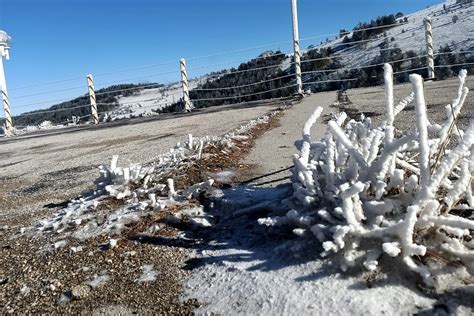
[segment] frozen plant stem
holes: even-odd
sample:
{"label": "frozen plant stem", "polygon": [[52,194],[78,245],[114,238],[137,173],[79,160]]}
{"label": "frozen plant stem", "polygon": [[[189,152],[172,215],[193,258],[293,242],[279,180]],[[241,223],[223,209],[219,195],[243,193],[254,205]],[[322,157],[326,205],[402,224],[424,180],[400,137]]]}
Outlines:
{"label": "frozen plant stem", "polygon": [[[413,74],[409,76],[415,95],[415,107],[416,111],[417,127],[419,147],[420,159],[419,157],[420,180],[420,184],[422,189],[426,189],[428,185],[430,177],[429,153],[428,134],[427,127],[429,123],[427,117],[426,110],[426,106],[423,88],[423,80],[421,76],[416,74]],[[425,192],[427,194],[429,193]]]}

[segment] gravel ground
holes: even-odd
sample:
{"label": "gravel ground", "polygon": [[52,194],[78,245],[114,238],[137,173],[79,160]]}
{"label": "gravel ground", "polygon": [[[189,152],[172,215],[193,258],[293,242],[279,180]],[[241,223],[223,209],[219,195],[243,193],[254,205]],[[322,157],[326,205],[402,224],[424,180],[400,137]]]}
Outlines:
{"label": "gravel ground", "polygon": [[[190,252],[184,247],[162,243],[157,244],[137,236],[145,227],[133,227],[122,236],[115,247],[110,247],[108,237],[100,237],[83,243],[68,237],[64,246],[51,247],[55,236],[27,236],[19,234],[20,228],[27,226],[55,211],[70,199],[93,187],[93,181],[98,175],[97,166],[109,162],[113,154],[120,154],[119,164],[152,162],[159,154],[165,153],[178,142],[185,141],[188,133],[198,136],[224,134],[256,117],[262,115],[282,104],[273,103],[248,106],[231,106],[207,109],[203,111],[133,124],[76,131],[60,134],[44,135],[0,141],[1,150],[0,181],[0,241],[1,246],[0,263],[0,314],[63,314],[189,314],[199,305],[194,300],[181,301],[181,281],[187,275],[186,262]],[[146,267],[151,268],[153,277],[147,283],[139,281]],[[174,236],[176,230],[164,230],[165,235],[161,240]],[[112,202],[107,208],[119,207]]]}
{"label": "gravel ground", "polygon": [[[137,313],[142,314],[189,314],[198,304],[192,300],[181,302],[179,298],[181,291],[181,280],[188,274],[183,268],[186,252],[183,248],[153,245],[123,238],[113,250],[106,248],[107,240],[100,238],[83,243],[71,241],[65,246],[59,249],[50,250],[44,249],[44,245],[50,244],[51,240],[41,236],[33,238],[24,237],[11,239],[9,230],[2,230],[0,234],[2,248],[0,257],[1,283],[0,310],[2,315],[9,314],[127,314]],[[143,274],[143,268],[147,265],[151,266],[157,278],[144,283],[139,281]],[[79,252],[73,252],[70,247],[83,247]]]}
{"label": "gravel ground", "polygon": [[[164,120],[155,120],[133,125],[125,125],[99,129],[95,128],[63,134],[55,134],[48,136],[34,137],[0,141],[0,216],[9,224],[20,216],[29,217],[49,212],[66,201],[93,187],[93,181],[98,175],[97,166],[109,163],[113,155],[119,155],[119,165],[126,165],[133,163],[145,163],[153,161],[157,156],[166,152],[178,142],[186,141],[189,132],[195,136],[222,135],[256,117],[260,116],[279,105],[275,103],[260,104],[262,105],[216,107],[186,115],[170,116]],[[224,116],[222,111],[227,111]]]}
{"label": "gravel ground", "polygon": [[[282,183],[289,182],[289,172],[288,168],[292,166],[292,156],[296,151],[294,144],[295,140],[301,139],[303,125],[317,106],[324,106],[323,116],[333,111],[337,112],[337,108],[331,106],[336,100],[336,92],[314,94],[306,98],[300,103],[287,110],[280,121],[280,126],[267,133],[258,139],[255,146],[243,162],[254,166],[251,172],[241,177],[241,181],[249,181],[255,184],[261,184],[267,186],[275,186]],[[353,116],[358,118],[362,112],[372,119],[373,124],[377,127],[384,118],[385,106],[384,90],[383,86],[348,90],[347,94],[352,104],[346,105],[345,110]],[[428,110],[428,116],[434,123],[441,123],[445,117],[445,105],[450,104],[457,94],[458,79],[450,79],[445,81],[425,82],[425,89],[426,99]],[[395,121],[396,128],[400,130],[415,130],[416,114],[413,103],[408,106],[397,117]],[[464,104],[463,110],[459,118],[459,127],[464,128],[469,124],[469,120],[473,118],[474,108],[474,91],[470,92]],[[394,91],[395,103],[412,93],[411,84],[394,85]],[[327,128],[323,121],[327,116],[319,119],[312,129],[313,140],[321,137]],[[472,91],[474,90],[474,76],[469,76],[466,81],[466,86]]]}

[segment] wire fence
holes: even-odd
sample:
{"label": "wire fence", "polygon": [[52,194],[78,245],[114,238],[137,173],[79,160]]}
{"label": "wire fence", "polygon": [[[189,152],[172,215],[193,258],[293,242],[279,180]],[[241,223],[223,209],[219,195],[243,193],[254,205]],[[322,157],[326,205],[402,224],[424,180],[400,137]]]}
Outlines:
{"label": "wire fence", "polygon": [[[16,103],[11,107],[14,111],[34,106],[46,106],[50,104],[60,102],[58,106],[48,109],[23,113],[20,117],[29,117],[78,110],[79,114],[55,123],[64,124],[72,124],[92,118],[92,113],[82,113],[95,104],[99,108],[98,115],[108,116],[112,114],[123,115],[132,108],[149,109],[159,111],[183,101],[183,97],[188,88],[190,92],[189,101],[200,106],[205,102],[234,103],[239,104],[252,101],[256,98],[278,99],[292,96],[294,88],[298,87],[297,75],[303,76],[302,86],[309,88],[331,84],[350,84],[355,87],[362,80],[356,75],[365,70],[383,66],[387,62],[397,66],[393,75],[400,75],[411,72],[427,71],[426,61],[430,58],[441,58],[445,56],[472,56],[474,51],[440,51],[428,53],[423,42],[415,49],[426,52],[412,56],[406,55],[399,47],[386,47],[390,45],[385,35],[377,34],[372,38],[353,40],[347,38],[361,32],[375,30],[386,30],[408,24],[399,23],[357,29],[352,31],[304,37],[298,41],[307,41],[319,38],[340,37],[336,40],[304,51],[301,61],[297,64],[292,53],[278,51],[260,55],[245,63],[241,63],[237,69],[233,68],[205,75],[199,80],[192,80],[189,87],[187,77],[182,79],[181,86],[179,82],[168,86],[158,83],[143,84],[125,88],[121,83],[140,79],[163,78],[168,75],[177,74],[177,70],[154,72],[148,75],[129,77],[120,80],[100,81],[101,86],[116,84],[117,88],[102,89],[94,93],[94,102],[88,93],[86,84],[69,86],[64,88],[20,95],[10,98],[14,101],[38,96],[49,95],[67,91],[83,90],[84,94],[77,98],[79,105],[60,107],[62,103],[69,103],[70,98],[46,98],[36,102]],[[294,41],[283,41],[275,43],[245,48],[190,58],[186,61],[194,61],[229,55],[286,44],[290,44]],[[97,78],[173,65],[177,65],[176,60],[96,74]],[[82,77],[76,77],[16,87],[14,91],[43,86],[61,84],[86,79]],[[451,61],[435,64],[434,68],[438,69],[470,66],[474,65],[472,57],[465,62]],[[203,69],[211,69],[219,66],[235,64],[242,61],[234,60],[191,67],[185,69],[191,72]],[[364,55],[377,56],[370,62],[360,57]],[[415,28],[409,31],[424,32],[423,28]],[[302,67],[300,74],[295,73],[296,66]],[[117,106],[133,106],[129,109],[117,108]],[[230,85],[223,86],[223,82],[230,82]],[[455,48],[458,43],[452,43]]]}

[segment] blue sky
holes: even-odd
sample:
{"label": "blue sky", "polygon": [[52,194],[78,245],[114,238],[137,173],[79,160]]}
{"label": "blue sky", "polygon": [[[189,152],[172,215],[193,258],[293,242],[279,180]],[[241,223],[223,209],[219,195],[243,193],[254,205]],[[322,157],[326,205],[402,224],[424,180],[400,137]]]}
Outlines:
{"label": "blue sky", "polygon": [[[290,0],[0,0],[0,28],[8,32],[14,39],[11,52],[11,60],[4,62],[12,109],[15,114],[53,104],[52,100],[75,97],[87,92],[85,75],[92,73],[95,77],[96,88],[124,82],[168,82],[179,80],[179,57],[188,58],[188,76],[193,77],[210,71],[234,66],[269,49],[292,52],[291,43],[292,38]],[[367,21],[380,15],[401,12],[407,14],[443,1],[437,0],[335,0],[328,1],[298,0],[300,38],[336,33],[342,28],[350,29],[359,22]],[[246,48],[281,42],[288,42],[263,48],[203,58],[195,58]],[[322,38],[301,43],[302,48],[319,42]],[[203,67],[214,64],[223,64],[219,66]],[[172,70],[173,74],[160,74]]]}

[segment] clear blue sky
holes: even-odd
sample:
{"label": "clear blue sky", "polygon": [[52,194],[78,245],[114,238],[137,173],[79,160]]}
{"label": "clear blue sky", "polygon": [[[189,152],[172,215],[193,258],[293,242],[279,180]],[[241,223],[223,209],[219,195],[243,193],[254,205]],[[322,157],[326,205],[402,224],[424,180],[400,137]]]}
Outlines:
{"label": "clear blue sky", "polygon": [[[0,0],[0,28],[8,32],[14,39],[11,52],[11,60],[4,63],[13,110],[14,114],[53,104],[45,101],[74,97],[86,93],[86,76],[89,72],[95,75],[96,88],[123,82],[168,82],[179,80],[178,58],[188,58],[189,78],[211,71],[234,66],[269,49],[291,52],[291,42],[292,38],[290,0]],[[407,14],[443,1],[437,0],[298,0],[300,34],[301,38],[338,32],[342,28],[350,29],[359,22],[369,21],[380,15],[402,12]],[[191,58],[262,45],[288,41],[289,43],[236,53],[196,59]],[[118,71],[160,63],[172,62],[164,65],[123,72]],[[78,89],[26,97],[22,96],[75,87]],[[302,48],[320,41],[316,40],[301,42]],[[41,103],[14,110],[16,106],[37,102]],[[228,64],[206,68],[198,68],[211,64],[227,63]],[[51,83],[63,79],[75,79],[59,83]],[[174,74],[156,75],[174,70]],[[42,83],[50,83],[46,85],[30,87]]]}

